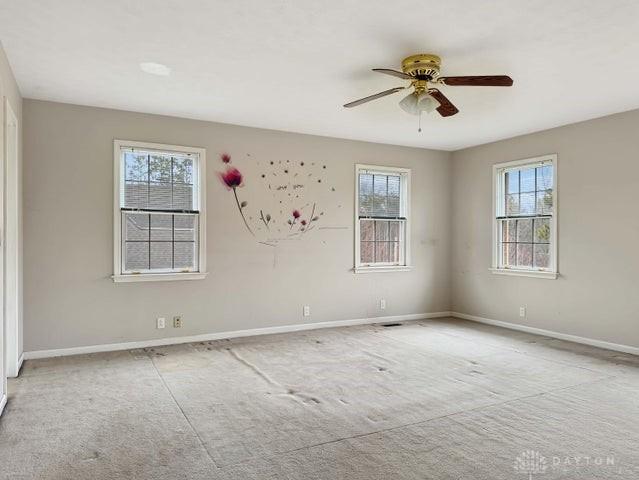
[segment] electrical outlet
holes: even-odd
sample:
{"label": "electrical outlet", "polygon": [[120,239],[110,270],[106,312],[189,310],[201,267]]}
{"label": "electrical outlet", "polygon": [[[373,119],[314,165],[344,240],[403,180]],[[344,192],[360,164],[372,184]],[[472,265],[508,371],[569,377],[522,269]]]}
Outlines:
{"label": "electrical outlet", "polygon": [[384,299],[380,299],[379,306],[381,310],[384,310],[386,307],[386,300]]}
{"label": "electrical outlet", "polygon": [[310,306],[304,306],[303,309],[303,316],[310,316]]}
{"label": "electrical outlet", "polygon": [[182,320],[181,316],[174,316],[173,319],[173,327],[176,328],[181,328],[182,324]]}
{"label": "electrical outlet", "polygon": [[519,309],[519,316],[523,318],[527,317],[526,316],[526,308],[525,306],[521,306]]}
{"label": "electrical outlet", "polygon": [[156,328],[159,329],[164,329],[165,327],[165,318],[163,317],[158,317],[156,321]]}

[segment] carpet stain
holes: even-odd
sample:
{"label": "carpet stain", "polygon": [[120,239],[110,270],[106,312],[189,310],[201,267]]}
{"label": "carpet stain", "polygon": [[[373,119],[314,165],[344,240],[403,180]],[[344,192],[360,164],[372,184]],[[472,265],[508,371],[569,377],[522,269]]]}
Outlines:
{"label": "carpet stain", "polygon": [[100,456],[100,455],[98,451],[94,451],[87,457],[82,459],[82,461],[92,461],[97,460]]}

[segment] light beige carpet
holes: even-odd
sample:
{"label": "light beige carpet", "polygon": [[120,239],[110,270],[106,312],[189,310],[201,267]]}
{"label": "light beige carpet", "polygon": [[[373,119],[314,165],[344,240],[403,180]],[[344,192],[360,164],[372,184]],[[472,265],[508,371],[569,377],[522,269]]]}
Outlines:
{"label": "light beige carpet", "polygon": [[0,479],[214,479],[374,480],[379,479],[639,479],[639,357],[612,352],[454,319],[408,322],[398,327],[367,326],[332,329],[26,362],[20,377],[10,382],[10,399],[0,423]]}

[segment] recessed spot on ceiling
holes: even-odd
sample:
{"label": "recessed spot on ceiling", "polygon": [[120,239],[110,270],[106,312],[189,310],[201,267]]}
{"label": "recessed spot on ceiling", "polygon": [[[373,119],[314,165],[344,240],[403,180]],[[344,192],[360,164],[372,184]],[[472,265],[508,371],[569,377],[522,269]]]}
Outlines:
{"label": "recessed spot on ceiling", "polygon": [[167,66],[159,63],[151,62],[140,62],[140,68],[143,72],[159,76],[169,76],[171,73],[171,69]]}

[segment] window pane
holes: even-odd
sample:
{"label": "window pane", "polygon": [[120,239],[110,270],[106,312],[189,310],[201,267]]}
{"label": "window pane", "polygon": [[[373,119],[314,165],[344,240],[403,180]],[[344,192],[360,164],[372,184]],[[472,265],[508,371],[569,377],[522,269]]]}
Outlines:
{"label": "window pane", "polygon": [[375,221],[375,241],[389,241],[389,222],[385,221]]}
{"label": "window pane", "polygon": [[399,176],[388,175],[388,201],[387,206],[388,208],[387,215],[396,217],[400,216],[400,190],[401,180]]}
{"label": "window pane", "polygon": [[125,181],[148,182],[148,155],[130,152],[124,152],[125,174]]}
{"label": "window pane", "polygon": [[362,216],[372,216],[373,208],[373,175],[369,174],[360,174],[359,179],[359,214]]}
{"label": "window pane", "polygon": [[198,219],[196,215],[174,215],[174,241],[197,241],[198,225]]}
{"label": "window pane", "polygon": [[149,242],[125,242],[125,255],[124,268],[128,271],[145,270],[149,268]]}
{"label": "window pane", "polygon": [[552,214],[553,210],[553,190],[546,190],[537,192],[537,214]]}
{"label": "window pane", "polygon": [[172,167],[171,156],[154,154],[150,156],[149,167],[149,179],[151,182],[170,183],[172,182]]}
{"label": "window pane", "polygon": [[390,262],[390,251],[389,242],[376,242],[375,247],[375,261],[379,263],[386,263]]}
{"label": "window pane", "polygon": [[534,243],[550,243],[550,236],[551,232],[550,227],[550,219],[546,218],[539,219],[534,219]]}
{"label": "window pane", "polygon": [[126,212],[124,215],[124,230],[125,228],[124,237],[126,241],[149,241],[149,215],[147,214],[132,213]]}
{"label": "window pane", "polygon": [[141,153],[123,152],[125,181],[124,182],[123,206],[127,208],[140,209],[167,210],[193,210],[196,205],[193,199],[195,188],[193,184],[195,159],[187,157],[175,156],[169,153]]}
{"label": "window pane", "polygon": [[193,161],[191,158],[187,158],[173,157],[173,179],[174,183],[188,184],[191,185],[193,184]]}
{"label": "window pane", "polygon": [[401,237],[401,233],[400,226],[403,222],[399,221],[389,221],[389,239],[396,242],[400,241]]}
{"label": "window pane", "polygon": [[374,175],[373,182],[374,191],[373,206],[373,216],[387,216],[387,209],[388,211],[387,202],[387,176],[383,175]]}
{"label": "window pane", "polygon": [[522,244],[520,242],[517,246],[517,266],[520,267],[528,267],[528,268],[532,267],[533,262],[532,260],[533,252],[533,248],[532,244]]}
{"label": "window pane", "polygon": [[172,268],[172,242],[151,242],[150,249],[150,269],[168,269]]}
{"label": "window pane", "polygon": [[395,263],[399,263],[400,261],[400,243],[398,242],[389,242],[389,261]]}
{"label": "window pane", "polygon": [[360,244],[360,262],[366,264],[374,263],[375,260],[374,255],[375,243],[368,241],[362,241]]}
{"label": "window pane", "polygon": [[187,269],[197,270],[198,267],[196,263],[197,255],[197,244],[194,242],[176,242],[174,245],[174,268],[179,269]]}
{"label": "window pane", "polygon": [[506,215],[510,216],[515,215],[519,215],[520,211],[519,204],[519,194],[510,194],[506,196],[506,201],[505,205]]}
{"label": "window pane", "polygon": [[545,244],[535,244],[534,247],[534,267],[546,269],[550,268],[550,264],[549,245]]}
{"label": "window pane", "polygon": [[172,210],[172,185],[169,183],[150,183],[149,188],[149,201],[148,208],[158,210]]}
{"label": "window pane", "polygon": [[364,216],[387,217],[399,217],[401,212],[402,179],[400,175],[366,174],[363,173],[359,175],[359,215]]}
{"label": "window pane", "polygon": [[141,209],[147,208],[148,204],[149,192],[148,183],[146,182],[131,181],[127,180],[124,186],[124,207],[130,208]]}
{"label": "window pane", "polygon": [[535,214],[535,191],[530,193],[522,193],[520,196],[520,209],[519,213],[522,215],[531,215]]}
{"label": "window pane", "polygon": [[173,224],[172,215],[152,214],[154,215],[150,215],[151,219],[151,232],[150,234],[151,240],[156,241],[160,240],[165,241],[172,241],[173,233]]}
{"label": "window pane", "polygon": [[531,219],[522,219],[517,221],[517,242],[524,242],[531,243],[533,234],[532,232],[533,220]]}
{"label": "window pane", "polygon": [[519,171],[510,171],[505,173],[506,189],[507,194],[519,193]]}
{"label": "window pane", "polygon": [[502,220],[502,242],[517,242],[517,220]]}
{"label": "window pane", "polygon": [[360,220],[360,239],[363,241],[374,241],[375,237],[375,231],[374,227],[375,221],[371,220]]}
{"label": "window pane", "polygon": [[520,186],[521,192],[533,192],[536,190],[535,185],[535,168],[527,168],[520,170]]}
{"label": "window pane", "polygon": [[545,190],[553,188],[553,170],[552,166],[546,166],[542,167],[537,167],[537,185],[536,190]]}
{"label": "window pane", "polygon": [[185,184],[174,184],[173,189],[172,208],[176,210],[194,210],[193,199],[193,186]]}
{"label": "window pane", "polygon": [[503,244],[502,249],[503,259],[502,257],[503,266],[510,267],[516,266],[517,262],[517,245],[513,243],[509,244]]}

